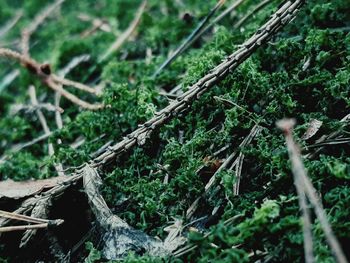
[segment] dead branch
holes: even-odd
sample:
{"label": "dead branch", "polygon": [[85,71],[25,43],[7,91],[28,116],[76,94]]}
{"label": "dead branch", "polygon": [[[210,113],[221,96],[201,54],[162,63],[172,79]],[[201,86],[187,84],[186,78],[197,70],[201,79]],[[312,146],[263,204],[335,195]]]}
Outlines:
{"label": "dead branch", "polygon": [[14,115],[21,111],[25,111],[27,113],[31,113],[37,110],[37,109],[44,110],[51,112],[57,112],[62,113],[63,111],[63,109],[58,106],[53,105],[50,103],[39,103],[35,106],[32,104],[15,104],[11,106],[10,107],[9,114],[13,116]]}
{"label": "dead branch", "polygon": [[[293,138],[292,133],[295,120],[286,119],[278,122],[277,125],[284,133],[287,145],[289,155],[292,166],[292,172],[295,177],[296,181],[296,186],[305,194],[306,194],[310,202],[314,208],[315,213],[318,219],[326,237],[328,243],[337,262],[342,263],[346,263],[347,260],[337,239],[333,232],[332,228],[328,221],[326,213],[319,198],[316,193],[317,192],[308,176],[303,164],[301,157],[300,151]],[[309,250],[304,253],[309,255]],[[310,230],[305,230],[309,232],[308,235],[310,234]]]}
{"label": "dead branch", "polygon": [[35,229],[35,230],[43,228],[48,228],[49,224],[47,223],[40,223],[42,224],[26,225],[14,226],[4,227],[0,227],[0,233],[8,232],[19,231],[31,230]]}
{"label": "dead branch", "polygon": [[220,64],[213,69],[196,83],[188,89],[188,91],[184,93],[162,110],[156,113],[154,117],[142,125],[140,125],[138,129],[126,136],[123,140],[109,148],[95,159],[90,162],[93,167],[100,167],[119,155],[138,144],[143,145],[152,132],[175,116],[189,107],[194,100],[198,98],[211,87],[213,86],[235,69],[253,53],[262,43],[266,41],[284,25],[288,23],[295,15],[297,11],[305,1],[300,0],[295,1],[286,1],[265,25],[260,28],[255,35],[254,35],[241,46],[242,47],[229,56]]}
{"label": "dead branch", "polygon": [[126,30],[116,39],[105,53],[100,57],[99,61],[101,62],[105,60],[113,53],[117,51],[132,34],[135,30],[136,30],[137,26],[141,20],[142,15],[144,12],[147,4],[147,0],[143,0],[143,1],[137,11],[134,19]]}

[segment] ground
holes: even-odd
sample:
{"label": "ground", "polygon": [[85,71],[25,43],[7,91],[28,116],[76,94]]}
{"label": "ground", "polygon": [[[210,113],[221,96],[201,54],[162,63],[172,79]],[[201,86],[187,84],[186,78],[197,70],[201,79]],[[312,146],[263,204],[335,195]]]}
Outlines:
{"label": "ground", "polygon": [[[350,259],[346,246],[350,241],[350,189],[349,128],[348,121],[341,121],[350,111],[350,2],[343,0],[328,1],[310,0],[305,3],[295,19],[254,52],[243,64],[193,102],[191,106],[154,131],[144,144],[134,147],[98,172],[103,180],[102,195],[112,212],[132,227],[164,241],[168,234],[164,229],[176,221],[183,226],[182,233],[190,250],[178,256],[156,257],[139,252],[126,254],[122,262],[254,262],[258,260],[274,262],[299,262],[304,261],[302,224],[296,189],[283,133],[274,124],[285,117],[297,119],[293,135],[300,147],[307,173],[317,191],[335,235]],[[269,1],[259,11],[254,11],[258,1],[246,0],[199,38],[158,74],[154,74],[164,61],[196,28],[218,1],[165,1],[149,0],[142,11],[141,1],[113,0],[63,1],[31,35],[29,45],[30,56],[40,63],[49,63],[51,71],[57,74],[76,58],[82,60],[64,77],[97,89],[97,95],[68,86],[63,87],[80,99],[93,105],[103,104],[103,109],[89,110],[63,96],[59,103],[63,127],[57,121],[56,92],[22,65],[9,58],[0,58],[0,180],[44,179],[56,176],[58,164],[65,169],[65,176],[69,176],[71,169],[93,159],[104,145],[118,142],[172,101],[238,48],[279,8],[281,1]],[[95,219],[89,208],[82,186],[78,183],[50,206],[49,218],[65,218],[66,226],[52,230],[49,236],[56,236],[62,253],[66,254],[88,233],[87,237],[71,256],[72,262],[98,262],[103,259],[103,243],[95,228]],[[23,31],[51,1],[38,0],[26,1],[0,0],[0,47],[20,51]],[[22,233],[8,233],[0,237],[0,262],[16,262],[55,261],[58,252],[50,244],[44,228],[27,248],[17,248]],[[318,218],[312,213],[312,226],[314,253],[317,262],[335,262]],[[14,146],[28,142],[45,134],[28,91],[33,87],[50,131],[49,137],[17,151]],[[117,50],[107,53],[113,42],[128,31],[139,14],[141,19]],[[20,202],[0,198],[0,208],[4,210],[16,209]],[[235,1],[226,1],[213,15],[218,16]],[[255,126],[260,130],[248,143],[242,144]],[[185,214],[198,197],[200,201],[190,217]],[[228,157],[235,152],[234,160],[225,167],[220,168]],[[205,186],[215,173],[216,180],[207,192]],[[7,33],[5,28],[17,15],[18,19]],[[8,76],[17,70],[16,78],[7,84]],[[319,124],[313,133],[309,129],[315,122]],[[66,209],[75,210],[68,216]],[[252,16],[240,20],[253,11]],[[50,144],[55,152],[50,154]]]}

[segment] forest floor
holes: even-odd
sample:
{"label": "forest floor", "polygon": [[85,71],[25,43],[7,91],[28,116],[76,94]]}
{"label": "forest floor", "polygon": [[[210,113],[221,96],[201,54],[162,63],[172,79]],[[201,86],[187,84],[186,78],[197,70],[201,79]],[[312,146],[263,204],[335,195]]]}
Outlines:
{"label": "forest floor", "polygon": [[0,0],[0,262],[291,262],[346,262],[350,255],[350,146],[350,2],[346,0],[286,0],[209,0],[204,3],[200,0],[108,0],[64,1],[33,0],[29,1]]}

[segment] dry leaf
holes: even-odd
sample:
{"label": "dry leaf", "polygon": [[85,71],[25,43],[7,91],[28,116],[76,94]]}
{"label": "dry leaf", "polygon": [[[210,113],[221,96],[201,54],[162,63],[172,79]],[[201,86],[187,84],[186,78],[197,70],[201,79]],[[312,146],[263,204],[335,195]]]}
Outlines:
{"label": "dry leaf", "polygon": [[67,176],[59,176],[53,178],[38,180],[32,180],[17,182],[10,179],[0,182],[0,199],[4,197],[10,198],[17,199],[37,194],[45,189],[53,187],[58,183],[63,181],[67,179]]}

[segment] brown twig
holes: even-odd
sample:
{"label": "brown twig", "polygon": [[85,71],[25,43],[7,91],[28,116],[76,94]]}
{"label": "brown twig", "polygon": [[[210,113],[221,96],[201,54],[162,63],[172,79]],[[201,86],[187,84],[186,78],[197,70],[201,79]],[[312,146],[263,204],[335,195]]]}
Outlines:
{"label": "brown twig", "polygon": [[[295,183],[300,192],[302,192],[302,195],[306,194],[310,202],[314,208],[315,213],[318,219],[326,237],[326,239],[330,247],[337,262],[342,263],[346,263],[347,260],[337,239],[333,232],[332,228],[328,221],[326,213],[316,193],[316,190],[307,174],[302,161],[300,151],[298,147],[294,141],[292,134],[293,128],[295,124],[295,120],[286,119],[278,122],[277,125],[284,133],[287,145],[289,155],[292,166],[292,170],[296,183]],[[310,255],[310,248],[306,248],[305,255]],[[310,235],[311,230],[309,228],[308,230],[304,230],[304,232],[308,232],[307,235]],[[306,225],[304,223],[304,227],[311,227]],[[313,260],[312,258],[307,260]],[[306,241],[304,239],[304,244]]]}
{"label": "brown twig", "polygon": [[101,62],[107,59],[110,55],[118,50],[131,35],[135,30],[137,26],[141,20],[142,15],[144,12],[147,4],[147,0],[143,0],[143,1],[137,11],[134,19],[129,26],[126,31],[123,32],[112,44],[104,54],[100,57],[99,61]]}
{"label": "brown twig", "polygon": [[32,217],[27,216],[13,212],[9,212],[1,210],[0,211],[0,217],[2,217],[8,219],[24,221],[30,223],[34,223],[34,225],[26,225],[16,226],[4,227],[0,227],[0,233],[6,232],[17,231],[21,231],[31,229],[46,228],[49,226],[58,226],[60,225],[65,221],[60,219],[55,220],[51,220],[43,219]]}
{"label": "brown twig", "polygon": [[[40,78],[43,83],[50,88],[62,94],[66,98],[72,102],[82,107],[87,109],[94,110],[100,109],[104,106],[100,104],[91,104],[80,99],[71,93],[63,89],[62,85],[68,84],[72,86],[76,85],[77,83],[69,80],[60,78],[53,74],[51,72],[50,66],[47,64],[41,64],[31,58],[12,50],[8,49],[0,48],[0,57],[5,57],[16,61],[22,64],[27,70],[35,75]],[[78,83],[79,89],[86,85]],[[77,86],[74,87],[78,88]]]}
{"label": "brown twig", "polygon": [[0,227],[0,233],[8,232],[19,231],[23,231],[44,228],[46,228],[50,225],[47,223],[41,223],[43,224],[26,225],[14,226],[4,227]]}

